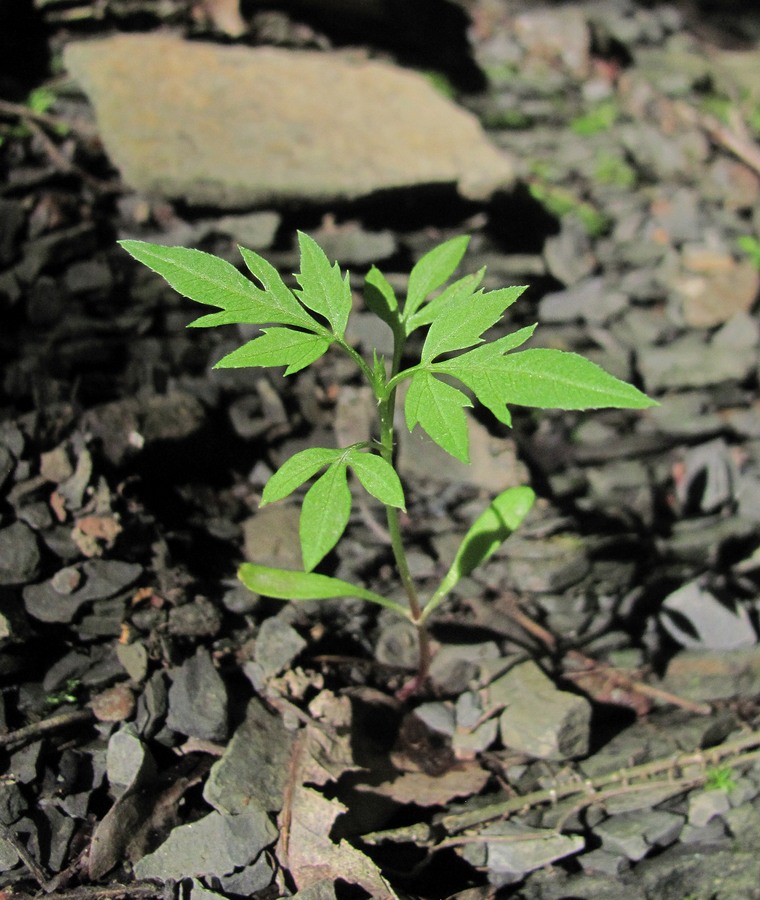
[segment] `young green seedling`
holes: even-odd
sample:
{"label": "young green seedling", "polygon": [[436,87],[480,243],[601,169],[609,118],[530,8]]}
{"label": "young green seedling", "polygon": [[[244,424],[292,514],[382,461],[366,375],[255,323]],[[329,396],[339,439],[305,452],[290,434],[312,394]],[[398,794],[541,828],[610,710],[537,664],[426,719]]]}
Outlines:
{"label": "young green seedling", "polygon": [[[256,284],[228,262],[194,249],[167,247],[132,240],[120,242],[124,250],[159,274],[182,295],[217,309],[192,322],[191,328],[243,323],[261,326],[261,333],[215,363],[217,368],[284,367],[286,377],[314,363],[332,347],[351,358],[374,393],[377,411],[376,438],[341,448],[311,448],[294,454],[270,477],[263,491],[261,506],[284,498],[312,479],[317,478],[303,497],[299,527],[303,572],[245,563],[238,576],[250,590],[272,598],[297,601],[356,596],[390,609],[409,620],[417,631],[420,661],[414,687],[421,687],[427,678],[430,661],[429,618],[458,581],[493,554],[526,517],[536,496],[528,486],[511,487],[494,498],[470,527],[441,583],[426,600],[420,597],[412,577],[402,539],[399,512],[405,510],[404,489],[394,465],[396,396],[401,383],[407,383],[403,417],[410,432],[419,425],[435,443],[457,459],[468,463],[468,427],[465,408],[472,406],[471,394],[503,424],[512,425],[507,404],[573,410],[608,407],[640,409],[656,405],[649,397],[578,354],[552,349],[518,349],[533,335],[535,324],[490,341],[482,337],[526,289],[514,286],[488,292],[481,288],[484,270],[450,281],[470,241],[465,235],[447,241],[424,255],[412,269],[403,302],[380,271],[373,266],[364,279],[365,306],[389,326],[393,336],[393,359],[387,360],[374,351],[369,359],[361,355],[345,336],[353,301],[348,278],[307,234],[299,233],[300,261],[297,290],[288,288],[274,267],[257,254],[240,247],[242,257]],[[407,603],[385,597],[372,590],[314,571],[343,535],[348,523],[352,500],[347,478],[349,468],[362,487],[384,506],[392,549]],[[407,359],[408,337],[422,328],[425,332],[418,358]]]}

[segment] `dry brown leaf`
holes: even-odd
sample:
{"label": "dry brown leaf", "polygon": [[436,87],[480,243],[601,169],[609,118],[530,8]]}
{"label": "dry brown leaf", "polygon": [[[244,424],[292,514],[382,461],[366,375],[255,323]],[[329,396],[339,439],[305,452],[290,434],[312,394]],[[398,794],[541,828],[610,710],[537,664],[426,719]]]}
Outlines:
{"label": "dry brown leaf", "polygon": [[320,881],[339,879],[361,887],[378,900],[388,900],[398,897],[382,876],[379,869],[367,856],[344,840],[334,844],[329,835],[337,817],[346,811],[346,807],[336,800],[329,800],[316,790],[302,784],[295,787],[290,812],[289,833],[285,836],[285,828],[281,829],[277,852],[278,857],[288,869],[298,889],[303,890]]}
{"label": "dry brown leaf", "polygon": [[278,858],[288,870],[298,889],[302,890],[320,881],[340,879],[360,886],[374,898],[384,900],[397,897],[376,866],[367,856],[344,840],[335,843],[330,836],[337,817],[346,812],[346,807],[337,800],[329,800],[311,785],[323,785],[336,780],[347,771],[355,771],[361,768],[354,762],[351,744],[351,728],[352,710],[349,698],[336,696],[328,691],[322,691],[310,705],[309,711],[316,720],[301,731],[293,746],[283,808],[278,821],[280,833],[277,849]]}
{"label": "dry brown leaf", "polygon": [[457,798],[467,798],[480,793],[490,778],[490,774],[481,767],[476,761],[463,763],[439,776],[435,776],[419,771],[408,771],[400,773],[398,777],[375,786],[367,786],[357,785],[357,789],[387,797],[401,804],[413,803],[423,807],[444,805]]}

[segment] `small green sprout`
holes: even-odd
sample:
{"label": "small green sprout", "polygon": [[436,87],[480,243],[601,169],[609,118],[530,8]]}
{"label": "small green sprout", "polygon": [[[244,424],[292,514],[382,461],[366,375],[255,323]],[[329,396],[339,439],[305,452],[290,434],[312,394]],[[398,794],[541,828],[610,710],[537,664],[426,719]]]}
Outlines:
{"label": "small green sprout", "polygon": [[637,179],[635,170],[621,157],[610,153],[600,153],[595,161],[594,179],[601,184],[617,186],[623,188],[629,189],[634,187]]}
{"label": "small green sprout", "polygon": [[528,183],[528,189],[531,196],[555,217],[560,218],[571,214],[577,216],[589,236],[596,237],[605,233],[609,228],[609,220],[590,203],[579,198],[573,193],[564,187],[551,184],[539,179],[530,179]]}
{"label": "small green sprout", "polygon": [[727,793],[735,789],[737,785],[734,777],[734,773],[731,767],[726,765],[722,766],[717,766],[709,769],[706,775],[705,790],[721,790]]}
{"label": "small green sprout", "polygon": [[745,235],[737,238],[737,243],[740,248],[747,255],[754,266],[760,270],[760,240],[750,235]]}
{"label": "small green sprout", "polygon": [[619,109],[617,103],[613,100],[607,100],[599,103],[584,114],[573,119],[570,123],[571,130],[576,134],[582,136],[589,136],[607,131],[614,125],[619,115]]}
{"label": "small green sprout", "polygon": [[[508,405],[576,410],[606,407],[640,409],[658,405],[637,388],[614,377],[579,354],[553,349],[520,349],[533,335],[535,324],[489,341],[484,337],[526,289],[510,286],[488,292],[481,287],[485,269],[450,281],[466,252],[469,237],[456,237],[427,252],[412,268],[403,299],[377,267],[372,267],[364,279],[364,305],[391,328],[393,353],[387,360],[375,350],[365,358],[346,336],[353,303],[348,277],[307,234],[299,233],[300,263],[297,289],[290,289],[273,266],[258,254],[241,247],[239,252],[255,283],[226,261],[195,249],[161,246],[133,240],[120,242],[125,251],[160,275],[182,295],[214,309],[190,324],[195,327],[241,324],[260,326],[260,333],[216,362],[218,368],[283,367],[286,377],[308,367],[330,350],[347,355],[373,392],[377,414],[375,437],[340,448],[314,447],[293,454],[269,479],[262,493],[261,506],[283,499],[314,478],[302,501],[299,531],[303,568],[300,572],[245,562],[239,569],[239,577],[249,589],[267,597],[291,601],[357,597],[389,609],[410,621],[418,633],[419,669],[407,692],[422,688],[427,680],[431,653],[427,622],[456,584],[492,555],[522,522],[536,499],[530,486],[511,487],[495,497],[469,528],[445,575],[427,599],[420,596],[409,568],[399,515],[407,508],[404,488],[394,465],[397,421],[394,415],[399,387],[406,386],[403,415],[407,430],[421,429],[442,449],[464,463],[469,461],[469,433],[465,410],[476,400],[504,425],[512,425]],[[347,529],[353,498],[348,485],[348,473],[384,507],[393,556],[407,598],[405,603],[316,571]],[[410,336],[422,333],[419,352],[410,359]]]}
{"label": "small green sprout", "polygon": [[45,706],[49,709],[54,709],[66,703],[75,703],[77,700],[77,692],[82,682],[77,678],[69,678],[61,689],[57,691],[49,693],[45,698]]}

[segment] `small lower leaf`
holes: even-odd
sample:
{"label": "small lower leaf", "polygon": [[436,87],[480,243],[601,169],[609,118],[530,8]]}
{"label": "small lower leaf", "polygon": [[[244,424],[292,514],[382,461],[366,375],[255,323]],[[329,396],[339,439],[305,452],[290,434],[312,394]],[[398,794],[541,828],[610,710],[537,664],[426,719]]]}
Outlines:
{"label": "small lower leaf", "polygon": [[506,490],[493,499],[489,505],[472,524],[461,543],[451,567],[426,606],[426,611],[432,611],[456,584],[492,555],[519,526],[532,507],[535,500],[535,492],[527,486],[517,486]]}
{"label": "small lower leaf", "polygon": [[364,588],[336,578],[316,573],[309,573],[264,566],[251,563],[245,563],[239,567],[238,576],[242,583],[251,590],[259,594],[276,599],[298,601],[329,599],[345,597],[357,597],[394,610],[405,615],[407,611],[402,605]]}

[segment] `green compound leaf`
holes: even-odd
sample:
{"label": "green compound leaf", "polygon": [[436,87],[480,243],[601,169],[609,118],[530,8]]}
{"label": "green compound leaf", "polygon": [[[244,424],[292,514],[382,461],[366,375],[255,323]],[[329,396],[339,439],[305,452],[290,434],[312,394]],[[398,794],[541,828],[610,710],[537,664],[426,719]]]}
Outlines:
{"label": "green compound leaf", "polygon": [[269,305],[270,313],[268,317],[258,320],[261,324],[270,322],[275,324],[290,325],[304,328],[313,332],[323,334],[325,330],[304,308],[293,293],[285,284],[275,267],[257,254],[243,247],[238,247],[248,269],[258,280],[265,290]]}
{"label": "green compound leaf", "polygon": [[524,486],[518,486],[506,490],[497,496],[472,524],[462,541],[451,567],[431,598],[426,608],[430,611],[445,597],[456,584],[492,555],[520,525],[531,509],[535,500],[535,494],[531,488]]}
{"label": "green compound leaf", "polygon": [[320,574],[294,571],[264,566],[251,563],[245,563],[239,567],[238,576],[242,583],[251,590],[259,594],[276,599],[298,601],[329,599],[344,597],[358,597],[391,609],[403,615],[407,613],[406,609],[401,605],[369,590],[338,579]]}
{"label": "green compound leaf", "polygon": [[430,326],[421,354],[422,364],[429,362],[443,353],[470,347],[482,341],[481,335],[501,318],[506,308],[514,303],[525,289],[524,287],[514,287],[486,293],[478,292],[469,296],[461,295],[447,303],[446,307],[436,317]]}
{"label": "green compound leaf", "polygon": [[363,452],[357,448],[352,448],[346,457],[348,464],[366,491],[382,503],[405,510],[405,500],[400,480],[392,465],[376,453]]}
{"label": "green compound leaf", "polygon": [[501,357],[502,398],[508,403],[525,406],[571,410],[606,408],[624,408],[641,409],[657,406],[656,402],[633,386],[617,378],[586,358],[571,352],[541,348],[527,350]]}
{"label": "green compound leaf", "polygon": [[317,480],[305,495],[301,512],[299,530],[304,567],[307,572],[312,571],[324,557],[336,544],[342,535],[348,523],[351,505],[351,496],[347,481],[346,463],[342,459],[332,464],[328,470]]}
{"label": "green compound leaf", "polygon": [[473,405],[468,397],[458,389],[436,378],[426,370],[420,370],[413,375],[405,400],[405,416],[407,427],[411,432],[417,422],[436,443],[453,456],[463,462],[469,462],[468,448],[469,434],[464,408]]}
{"label": "green compound leaf", "polygon": [[283,463],[281,467],[270,476],[263,490],[260,507],[287,497],[325,466],[330,465],[343,456],[344,450],[323,448],[310,448],[295,454]]}
{"label": "green compound leaf", "polygon": [[394,289],[380,270],[373,266],[366,275],[363,294],[365,303],[369,310],[384,322],[393,328],[399,322],[398,302]]}
{"label": "green compound leaf", "polygon": [[[180,294],[199,303],[219,307],[222,311],[203,316],[192,323],[192,327],[207,327],[224,324],[261,324],[269,322],[288,322],[279,315],[278,306],[266,292],[260,290],[230,263],[202,251],[180,247],[168,247],[135,240],[125,240],[118,243],[133,257],[161,276]],[[298,305],[291,293],[291,302]]]}
{"label": "green compound leaf", "polygon": [[490,410],[496,418],[507,426],[511,426],[511,417],[506,405],[509,399],[505,394],[502,365],[504,354],[527,341],[534,332],[536,324],[521,329],[498,340],[443,362],[432,364],[433,370],[443,372],[456,378],[472,390],[480,403]]}
{"label": "green compound leaf", "polygon": [[214,368],[229,368],[275,366],[286,366],[285,375],[290,375],[306,367],[322,356],[330,346],[331,340],[323,336],[287,328],[275,328],[262,328],[263,335],[250,341],[228,354],[215,364]]}
{"label": "green compound leaf", "polygon": [[464,276],[446,287],[439,295],[428,302],[406,321],[406,335],[410,334],[419,327],[429,324],[439,316],[444,315],[449,304],[455,303],[461,297],[471,297],[477,290],[484,276],[486,270],[484,266],[480,271]]}
{"label": "green compound leaf", "polygon": [[402,318],[408,321],[425,301],[430,293],[439,287],[450,278],[462,259],[470,239],[469,236],[459,236],[443,243],[427,253],[415,264],[410,273],[406,299]]}
{"label": "green compound leaf", "polygon": [[324,252],[312,238],[303,232],[297,232],[301,254],[301,273],[296,276],[302,289],[296,292],[302,303],[325,318],[331,325],[336,335],[343,338],[352,303],[351,291],[347,273],[344,279],[337,263],[332,266]]}

